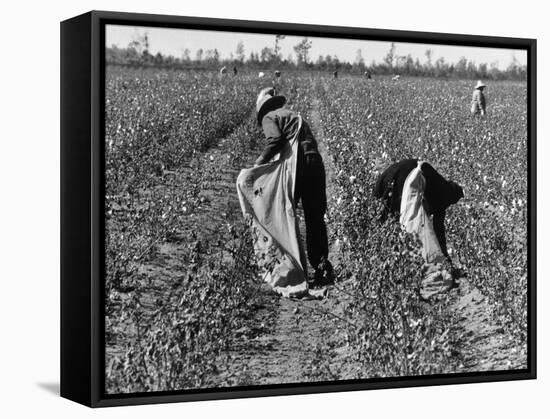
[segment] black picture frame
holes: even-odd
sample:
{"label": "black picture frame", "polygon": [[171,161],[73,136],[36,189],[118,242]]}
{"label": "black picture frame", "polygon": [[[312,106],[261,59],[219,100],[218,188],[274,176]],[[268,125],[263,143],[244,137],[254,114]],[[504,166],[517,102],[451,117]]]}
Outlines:
{"label": "black picture frame", "polygon": [[[536,40],[513,38],[312,25],[112,12],[92,11],[61,23],[61,306],[61,396],[87,406],[96,407],[250,397],[346,391],[531,379],[536,379]],[[107,395],[104,391],[104,289],[103,285],[104,253],[104,162],[105,24],[113,24],[310,36],[501,48],[516,48],[527,50],[528,76],[528,275],[528,366],[525,370],[374,379],[288,385],[278,385],[120,395]]]}

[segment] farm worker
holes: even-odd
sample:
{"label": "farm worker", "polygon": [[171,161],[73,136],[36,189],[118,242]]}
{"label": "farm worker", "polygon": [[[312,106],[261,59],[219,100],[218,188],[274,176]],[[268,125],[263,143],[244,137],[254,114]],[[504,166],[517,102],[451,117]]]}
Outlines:
{"label": "farm worker", "polygon": [[336,78],[338,78],[338,71],[334,71],[333,73],[333,77]]}
{"label": "farm worker", "polygon": [[[464,197],[463,190],[457,183],[447,180],[434,169],[429,163],[413,159],[406,159],[393,164],[380,174],[376,182],[373,193],[374,197],[382,199],[384,206],[380,218],[381,222],[386,219],[389,213],[400,213],[402,225],[406,226],[416,215],[422,215],[433,216],[433,224],[426,218],[420,221],[420,227],[428,230],[417,231],[422,241],[426,239],[423,252],[427,262],[438,261],[440,255],[451,262],[447,249],[444,222],[446,209]],[[430,237],[434,238],[433,242],[429,241]],[[412,179],[415,175],[417,179]],[[417,202],[413,202],[415,198]]]}
{"label": "farm worker", "polygon": [[281,76],[281,72],[278,70],[277,69],[274,73],[274,75],[277,79],[278,78]]}
{"label": "farm worker", "polygon": [[238,74],[238,71],[236,67],[234,65],[233,70],[233,74],[236,75]]}
{"label": "farm worker", "polygon": [[372,77],[370,71],[366,71],[365,70],[364,75],[367,79],[371,79]]}
{"label": "farm worker", "polygon": [[301,200],[305,218],[307,254],[310,263],[314,270],[313,285],[327,285],[334,282],[333,268],[328,259],[328,241],[327,232],[324,216],[327,208],[325,171],[322,158],[318,150],[317,143],[308,124],[299,114],[283,107],[286,101],[285,96],[275,95],[274,88],[265,88],[259,93],[256,104],[257,120],[261,126],[267,141],[267,145],[254,164],[261,165],[270,161],[276,154],[280,152],[287,141],[298,135],[296,178],[294,194],[294,203]]}
{"label": "farm worker", "polygon": [[265,74],[264,72],[259,72],[258,75],[259,78],[263,78]]}
{"label": "farm worker", "polygon": [[223,66],[220,70],[220,74],[224,75],[225,74],[227,73],[227,69],[226,66]]}
{"label": "farm worker", "polygon": [[482,80],[478,80],[477,84],[474,89],[471,106],[471,111],[472,115],[480,114],[484,116],[486,112],[486,102],[485,97],[483,93],[483,89],[487,86],[480,81]]}

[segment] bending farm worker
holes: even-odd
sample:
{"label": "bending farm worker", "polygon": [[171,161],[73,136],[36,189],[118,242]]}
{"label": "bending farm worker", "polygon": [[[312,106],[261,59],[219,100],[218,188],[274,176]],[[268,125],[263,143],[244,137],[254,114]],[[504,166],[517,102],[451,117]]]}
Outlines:
{"label": "bending farm worker", "polygon": [[472,115],[476,115],[481,114],[483,117],[486,113],[486,100],[483,91],[486,85],[481,82],[481,80],[478,80],[477,84],[474,89],[472,97],[471,110]]}
{"label": "bending farm worker", "polygon": [[273,88],[264,88],[258,96],[256,106],[258,124],[262,127],[267,143],[263,151],[256,161],[255,165],[261,165],[268,162],[281,151],[287,142],[294,138],[298,139],[294,201],[296,205],[301,200],[304,213],[306,231],[307,257],[314,270],[313,286],[327,285],[334,282],[334,275],[332,266],[328,259],[328,243],[327,230],[324,218],[327,206],[326,197],[326,184],[324,164],[318,149],[317,143],[308,124],[299,114],[283,107],[287,100],[282,96],[276,95]]}
{"label": "bending farm worker", "polygon": [[[382,199],[384,206],[380,218],[383,222],[390,213],[401,213],[401,223],[410,233],[409,229],[415,229],[424,245],[423,254],[427,262],[440,262],[439,255],[451,262],[447,249],[445,233],[445,217],[446,209],[464,197],[463,189],[457,183],[447,180],[436,171],[429,163],[420,161],[416,159],[406,159],[393,164],[384,171],[378,178],[373,191],[374,197]],[[428,218],[424,215],[433,216],[433,225]],[[413,226],[415,217],[418,217],[418,223]],[[431,239],[434,232],[436,241]]]}

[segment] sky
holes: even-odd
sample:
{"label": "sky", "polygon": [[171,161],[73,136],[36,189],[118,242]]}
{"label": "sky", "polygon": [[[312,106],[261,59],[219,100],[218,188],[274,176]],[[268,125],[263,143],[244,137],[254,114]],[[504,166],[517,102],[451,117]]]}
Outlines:
{"label": "sky", "polygon": [[[106,47],[114,45],[124,48],[138,35],[148,33],[151,54],[159,52],[164,55],[170,55],[181,57],[185,48],[189,49],[191,58],[195,57],[196,51],[201,48],[205,50],[217,48],[222,59],[229,58],[231,53],[235,53],[236,47],[240,40],[244,43],[246,58],[252,52],[259,52],[266,46],[273,48],[275,43],[275,35],[255,34],[234,32],[212,31],[144,27],[117,25],[106,25]],[[397,55],[411,55],[414,59],[418,58],[422,62],[426,61],[425,51],[430,48],[433,52],[432,63],[440,57],[451,63],[457,62],[462,56],[477,63],[496,63],[499,69],[505,69],[515,57],[521,65],[525,65],[527,61],[527,54],[525,50],[502,49],[405,43],[395,43]],[[366,64],[370,64],[373,60],[378,63],[382,61],[390,48],[391,42],[309,37],[312,42],[312,46],[309,53],[309,59],[315,61],[319,55],[335,55],[342,61],[355,62],[357,55],[357,50],[360,49]],[[295,57],[293,48],[303,37],[288,36],[280,42],[281,52],[286,59],[289,54]]]}

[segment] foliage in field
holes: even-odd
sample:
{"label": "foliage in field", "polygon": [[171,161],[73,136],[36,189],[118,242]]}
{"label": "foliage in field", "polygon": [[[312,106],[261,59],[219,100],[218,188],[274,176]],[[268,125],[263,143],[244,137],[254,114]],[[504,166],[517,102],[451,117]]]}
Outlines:
{"label": "foliage in field", "polygon": [[[336,181],[341,191],[337,201],[334,225],[339,226],[338,234],[352,242],[350,264],[358,260],[363,266],[365,255],[384,254],[384,239],[378,233],[381,229],[373,224],[371,191],[379,168],[404,158],[417,158],[428,161],[447,178],[457,181],[464,189],[466,197],[448,210],[448,241],[454,261],[464,267],[470,279],[490,298],[497,310],[497,315],[505,318],[510,330],[524,342],[526,337],[527,258],[527,222],[527,165],[526,93],[524,84],[495,84],[490,91],[489,114],[487,118],[473,118],[468,111],[468,83],[418,79],[407,80],[399,83],[383,82],[375,87],[363,81],[349,79],[335,84],[319,83],[317,87],[326,142],[338,171]],[[351,216],[350,205],[362,208],[356,215]],[[364,245],[364,240],[372,240],[372,246]],[[357,225],[362,218],[366,225]],[[356,265],[351,271],[362,269]]]}
{"label": "foliage in field", "polygon": [[[139,72],[127,74],[114,71],[108,75],[106,118],[106,332],[107,342],[117,346],[119,352],[107,356],[107,389],[109,393],[168,390],[209,386],[224,353],[230,343],[228,336],[240,326],[240,321],[250,315],[247,304],[252,284],[257,287],[255,266],[252,262],[252,249],[247,228],[238,213],[227,218],[235,223],[221,225],[207,236],[196,228],[211,220],[200,218],[209,200],[203,193],[220,183],[220,168],[227,167],[237,169],[241,167],[256,138],[248,133],[257,128],[251,111],[256,89],[253,83],[246,85],[222,83],[216,78],[194,74]],[[183,249],[171,276],[160,282],[142,269],[158,256],[159,248],[166,243],[179,243]],[[207,150],[228,134],[232,147],[221,162],[213,162]]]}
{"label": "foliage in field", "polygon": [[[351,378],[316,372],[315,380],[443,373],[458,369],[450,329],[449,297],[445,295],[429,303],[421,301],[418,292],[423,266],[415,239],[401,231],[396,220],[377,222],[378,204],[370,194],[380,168],[398,159],[413,157],[428,160],[442,175],[463,185],[466,197],[447,212],[447,235],[452,258],[467,271],[468,277],[491,301],[497,315],[523,344],[526,337],[527,262],[526,248],[527,148],[525,84],[506,82],[488,87],[488,118],[472,118],[469,113],[471,82],[405,78],[396,84],[385,78],[371,82],[352,76],[335,80],[310,72],[282,79],[278,88],[288,99],[288,106],[304,114],[329,158],[331,189],[327,217],[329,233],[338,263],[338,281],[347,280],[349,298],[342,323],[352,355],[363,367]],[[254,100],[261,83],[249,75],[225,79],[209,73],[113,69],[107,75],[105,156],[106,160],[106,333],[107,347],[106,384],[108,393],[171,390],[230,385],[220,381],[220,368],[230,368],[227,357],[236,330],[254,315],[249,299],[259,288],[249,233],[238,208],[234,182],[239,169],[252,163],[261,148],[261,134],[254,119]],[[322,342],[314,352],[319,365],[329,365],[331,349]],[[234,193],[224,204],[212,202],[225,181]],[[167,262],[161,246],[177,246],[177,257]]]}
{"label": "foliage in field", "polygon": [[[199,194],[205,177],[202,153],[221,138],[234,130],[249,115],[254,98],[254,84],[227,83],[211,75],[148,72],[144,78],[140,71],[128,74],[116,69],[108,74],[106,90],[105,177],[106,181],[107,257],[107,286],[120,285],[135,272],[138,264],[154,254],[155,246],[169,234],[174,234],[182,219],[198,205]],[[174,172],[185,166],[191,168],[184,186],[174,178]]]}

